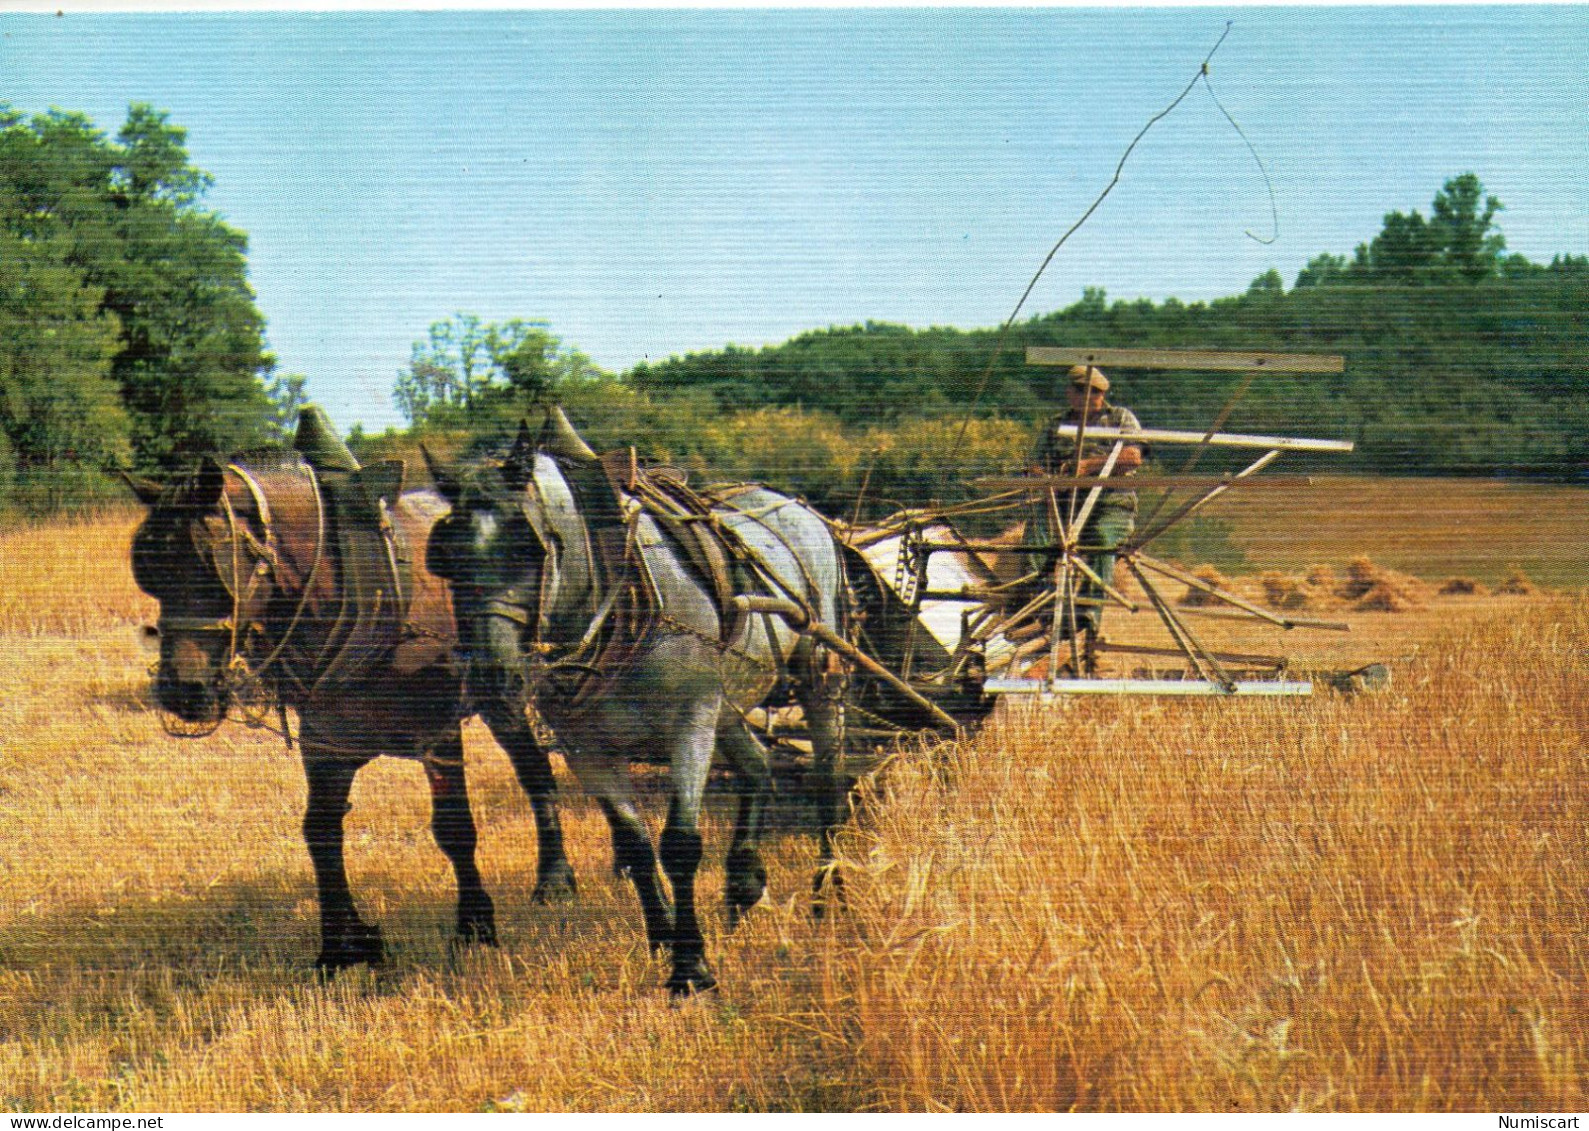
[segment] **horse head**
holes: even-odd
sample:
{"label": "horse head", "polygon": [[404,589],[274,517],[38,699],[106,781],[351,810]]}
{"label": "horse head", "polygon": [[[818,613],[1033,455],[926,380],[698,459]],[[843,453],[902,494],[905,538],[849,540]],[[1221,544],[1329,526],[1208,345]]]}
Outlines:
{"label": "horse head", "polygon": [[426,556],[431,570],[450,584],[461,646],[469,659],[469,685],[473,697],[521,706],[527,694],[526,659],[539,642],[541,621],[554,562],[554,551],[540,495],[532,489],[539,446],[522,426],[517,442],[502,462],[488,459],[464,465],[449,465],[422,448],[432,479],[452,510],[432,528]]}
{"label": "horse head", "polygon": [[206,457],[191,474],[163,485],[141,480],[129,481],[149,511],[132,540],[132,571],[139,587],[159,602],[159,663],[154,685],[159,705],[185,723],[213,727],[223,719],[229,700],[234,663],[245,645],[250,626],[258,622],[272,595],[268,521],[263,512],[263,497],[256,485],[241,486],[234,501],[228,480],[248,473]]}

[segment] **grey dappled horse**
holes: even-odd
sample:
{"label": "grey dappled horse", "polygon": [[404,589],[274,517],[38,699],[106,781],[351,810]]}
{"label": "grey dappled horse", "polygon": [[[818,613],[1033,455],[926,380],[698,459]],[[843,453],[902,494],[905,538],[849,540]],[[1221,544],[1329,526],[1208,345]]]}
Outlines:
{"label": "grey dappled horse", "polygon": [[[432,567],[451,582],[462,634],[472,653],[471,694],[519,710],[529,694],[555,731],[572,769],[596,799],[610,824],[617,858],[636,886],[652,950],[672,949],[671,991],[681,993],[713,987],[695,905],[695,876],[703,852],[698,820],[714,744],[733,762],[741,798],[726,867],[730,923],[762,897],[766,875],[757,847],[771,784],[766,753],[743,717],[785,684],[805,711],[814,749],[813,770],[822,834],[820,888],[831,860],[831,835],[842,801],[835,782],[842,748],[844,672],[835,654],[776,615],[737,613],[688,554],[679,532],[618,494],[587,447],[554,411],[542,446],[524,429],[507,459],[449,468],[431,460],[433,477],[454,508],[432,533]],[[822,625],[843,628],[845,585],[838,549],[824,520],[802,504],[763,487],[708,494],[709,512],[696,517],[724,528],[735,593],[789,601]],[[628,763],[658,755],[671,765],[669,813],[656,851],[635,803]],[[672,914],[657,875],[658,857],[672,891]]]}
{"label": "grey dappled horse", "polygon": [[[344,867],[343,825],[355,772],[380,754],[421,759],[431,788],[433,836],[451,863],[458,883],[457,934],[462,941],[495,942],[494,908],[475,864],[476,831],[465,782],[460,722],[466,713],[455,657],[456,630],[447,588],[425,565],[428,535],[447,507],[434,491],[400,493],[400,467],[362,469],[323,426],[308,447],[321,449],[313,462],[288,451],[203,461],[194,474],[166,485],[128,479],[150,511],[132,541],[132,566],[139,586],[160,602],[157,701],[193,738],[214,732],[238,696],[267,690],[298,711],[308,796],[303,832],[317,881],[322,925],[318,968],[329,970],[382,958],[381,931],[361,919],[352,900]],[[574,885],[553,800],[552,767],[521,712],[495,712],[486,704],[483,715],[532,800],[539,837],[537,901],[572,894]],[[322,418],[308,409],[300,424],[299,447]],[[383,520],[392,534],[387,544],[378,527]]]}

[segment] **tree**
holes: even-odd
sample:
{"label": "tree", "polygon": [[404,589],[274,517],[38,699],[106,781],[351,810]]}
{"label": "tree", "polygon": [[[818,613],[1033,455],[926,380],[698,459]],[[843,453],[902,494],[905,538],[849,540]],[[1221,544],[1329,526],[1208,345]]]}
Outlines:
{"label": "tree", "polygon": [[1343,256],[1326,253],[1311,259],[1299,274],[1293,286],[1297,289],[1332,285],[1341,281],[1346,277],[1348,264]]}
{"label": "tree", "polygon": [[1470,172],[1448,180],[1433,201],[1431,226],[1445,267],[1467,281],[1475,282],[1494,274],[1505,246],[1504,237],[1498,232],[1491,233],[1495,214],[1504,207],[1496,196],[1485,196],[1479,178]]}
{"label": "tree", "polygon": [[265,438],[272,409],[263,382],[275,364],[264,348],[264,323],[246,276],[247,237],[198,205],[210,178],[187,163],[184,131],[168,123],[165,114],[135,105],[120,135],[113,181],[126,201],[119,229],[124,258],[105,267],[108,305],[123,322],[125,345],[115,369],[134,422],[134,442],[143,463],[172,466],[198,451],[227,450]]}
{"label": "tree", "polygon": [[1271,268],[1263,274],[1255,278],[1250,285],[1247,292],[1248,296],[1277,296],[1283,294],[1284,288],[1283,280],[1276,269]]}
{"label": "tree", "polygon": [[272,441],[285,444],[294,433],[299,412],[308,401],[306,390],[307,378],[300,374],[282,374],[273,378],[267,387],[267,394],[272,407],[272,416],[268,428]]}
{"label": "tree", "polygon": [[[43,310],[73,288],[108,319],[95,324],[115,327],[116,342],[109,369],[121,403],[119,429],[137,462],[150,470],[175,465],[199,450],[226,450],[262,438],[271,412],[262,380],[274,365],[263,345],[263,321],[246,278],[246,237],[201,206],[211,178],[188,163],[184,131],[149,106],[133,105],[117,138],[111,142],[83,115],[53,110],[29,119],[0,107],[0,230],[25,245],[32,268],[56,270],[55,285],[43,291],[30,287],[17,301]],[[110,417],[100,415],[99,427],[113,428]],[[80,320],[95,321],[80,303]]]}
{"label": "tree", "polygon": [[460,423],[485,418],[509,400],[528,405],[545,403],[562,387],[607,376],[582,353],[565,345],[541,322],[514,319],[501,323],[487,323],[474,314],[459,313],[431,325],[426,338],[413,344],[409,365],[400,371],[393,392],[394,402],[411,424]]}
{"label": "tree", "polygon": [[29,242],[0,229],[0,447],[4,452],[4,485],[30,509],[51,509],[84,487],[82,468],[124,463],[130,454],[128,423],[111,370],[118,343],[119,323],[101,307],[102,292],[84,281],[80,273],[61,261],[49,243]]}
{"label": "tree", "polygon": [[1385,216],[1382,232],[1367,244],[1358,246],[1350,274],[1368,282],[1419,285],[1434,283],[1476,283],[1497,273],[1506,242],[1500,232],[1492,232],[1495,214],[1504,208],[1496,196],[1485,196],[1479,178],[1471,172],[1447,180],[1432,202],[1432,219],[1426,220],[1416,209],[1410,215],[1395,211]]}

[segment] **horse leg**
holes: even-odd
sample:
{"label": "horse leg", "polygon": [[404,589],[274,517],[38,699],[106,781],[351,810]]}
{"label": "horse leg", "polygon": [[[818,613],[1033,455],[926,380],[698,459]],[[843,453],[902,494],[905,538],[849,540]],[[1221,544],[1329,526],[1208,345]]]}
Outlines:
{"label": "horse leg", "polygon": [[672,889],[674,908],[671,973],[666,986],[676,995],[715,988],[716,982],[704,959],[704,943],[695,907],[695,882],[703,851],[700,817],[703,796],[716,738],[717,722],[722,710],[721,696],[711,695],[695,705],[677,741],[671,760],[672,801],[659,845],[661,863]]}
{"label": "horse leg", "polygon": [[321,918],[321,949],[314,966],[326,974],[357,963],[378,963],[384,954],[379,928],[362,921],[352,901],[345,870],[343,847],[343,821],[350,807],[349,796],[354,776],[364,762],[347,760],[316,750],[309,740],[302,743],[308,790],[308,801],[302,830],[316,876]]}
{"label": "horse leg", "polygon": [[739,801],[732,840],[726,860],[725,899],[730,930],[735,927],[745,911],[760,902],[766,889],[767,872],[758,850],[773,785],[766,748],[742,720],[737,720],[719,735],[719,748],[733,765]]}
{"label": "horse leg", "polygon": [[813,749],[812,776],[819,830],[818,869],[813,882],[813,914],[820,918],[825,912],[829,892],[836,898],[842,898],[842,878],[834,867],[834,836],[845,815],[848,787],[841,779],[844,749],[844,693],[847,681],[833,654],[817,648],[813,653],[810,664],[811,677],[796,692],[804,711]]}
{"label": "horse leg", "polygon": [[495,945],[497,941],[493,901],[484,888],[476,861],[477,832],[467,790],[461,733],[455,730],[434,748],[424,765],[431,791],[432,807],[431,824],[435,840],[452,865],[456,877],[458,893],[456,935],[459,942]]}
{"label": "horse leg", "polygon": [[657,860],[649,834],[627,790],[601,791],[588,785],[607,819],[612,833],[616,865],[633,883],[640,901],[649,944],[654,954],[672,942],[672,920],[657,870]]}
{"label": "horse leg", "polygon": [[555,781],[549,757],[521,713],[510,710],[492,710],[483,715],[488,727],[508,755],[519,781],[529,797],[536,825],[538,844],[537,880],[532,895],[532,902],[542,904],[571,899],[576,893],[575,875],[565,855],[563,835],[555,802]]}

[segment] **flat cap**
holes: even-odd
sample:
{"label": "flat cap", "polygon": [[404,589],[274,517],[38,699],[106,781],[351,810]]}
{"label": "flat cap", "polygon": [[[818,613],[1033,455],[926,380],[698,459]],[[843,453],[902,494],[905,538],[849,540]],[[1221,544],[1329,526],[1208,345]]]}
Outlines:
{"label": "flat cap", "polygon": [[1111,386],[1109,380],[1099,368],[1080,365],[1070,367],[1069,374],[1070,384],[1076,387],[1088,387],[1103,392],[1107,392]]}

